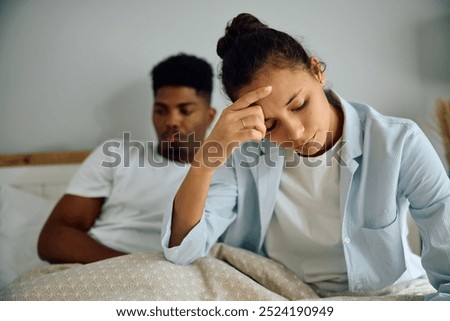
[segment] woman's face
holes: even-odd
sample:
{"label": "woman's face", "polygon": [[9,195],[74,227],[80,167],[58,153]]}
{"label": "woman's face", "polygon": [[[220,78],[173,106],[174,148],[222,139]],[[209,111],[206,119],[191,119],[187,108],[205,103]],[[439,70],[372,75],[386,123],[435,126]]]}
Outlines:
{"label": "woman's face", "polygon": [[329,149],[341,136],[343,120],[341,110],[332,106],[328,101],[323,90],[323,86],[325,82],[325,76],[317,65],[317,71],[312,73],[302,69],[283,69],[269,68],[260,73],[249,85],[243,87],[239,92],[239,96],[261,87],[272,85],[272,93],[254,104],[262,107],[265,120],[265,125],[267,129],[266,137],[271,141],[286,148],[292,149],[306,156],[313,156],[318,155]]}

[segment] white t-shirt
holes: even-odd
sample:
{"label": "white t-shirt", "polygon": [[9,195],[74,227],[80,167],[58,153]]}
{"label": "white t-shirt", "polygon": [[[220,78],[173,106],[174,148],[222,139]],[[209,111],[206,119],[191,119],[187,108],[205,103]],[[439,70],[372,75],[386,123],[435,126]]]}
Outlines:
{"label": "white t-shirt", "polygon": [[322,289],[333,291],[343,291],[347,289],[347,273],[341,237],[342,225],[340,214],[339,187],[339,164],[336,158],[331,157],[340,151],[340,140],[332,149],[317,157],[302,157],[290,150],[286,150],[286,165],[283,171],[276,203],[275,212],[271,220],[265,241],[265,246],[268,256],[282,263],[294,272],[304,281],[315,285]]}
{"label": "white t-shirt", "polygon": [[[105,245],[114,249],[130,253],[146,251],[154,249],[162,251],[160,237],[163,213],[168,204],[172,201],[189,168],[188,164],[170,161],[162,157],[150,147],[142,143],[132,142],[136,145],[132,148],[121,141],[108,141],[99,146],[86,160],[75,175],[65,193],[86,197],[106,197],[105,202],[100,215],[88,233],[95,239]],[[143,148],[136,148],[137,144],[142,144]]]}

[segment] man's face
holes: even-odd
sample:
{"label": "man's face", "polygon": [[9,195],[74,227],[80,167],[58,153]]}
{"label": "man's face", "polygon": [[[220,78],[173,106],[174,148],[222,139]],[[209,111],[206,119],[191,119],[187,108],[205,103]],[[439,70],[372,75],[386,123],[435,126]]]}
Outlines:
{"label": "man's face", "polygon": [[215,115],[215,110],[209,106],[207,99],[201,95],[198,95],[196,90],[192,87],[180,86],[167,86],[159,88],[155,95],[153,113],[153,122],[159,139],[158,152],[163,156],[173,160],[187,162],[191,161],[194,155],[196,150],[201,144],[206,134],[207,130]]}

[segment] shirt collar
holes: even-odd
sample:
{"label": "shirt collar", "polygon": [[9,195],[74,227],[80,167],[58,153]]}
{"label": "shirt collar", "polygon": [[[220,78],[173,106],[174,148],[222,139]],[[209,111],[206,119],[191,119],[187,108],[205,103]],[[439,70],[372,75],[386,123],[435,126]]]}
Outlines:
{"label": "shirt collar", "polygon": [[333,92],[335,96],[339,101],[344,114],[344,125],[343,130],[342,141],[345,142],[342,152],[343,152],[342,157],[345,159],[352,158],[354,159],[362,154],[362,148],[363,134],[361,120],[357,112],[353,106],[347,101],[335,93]]}

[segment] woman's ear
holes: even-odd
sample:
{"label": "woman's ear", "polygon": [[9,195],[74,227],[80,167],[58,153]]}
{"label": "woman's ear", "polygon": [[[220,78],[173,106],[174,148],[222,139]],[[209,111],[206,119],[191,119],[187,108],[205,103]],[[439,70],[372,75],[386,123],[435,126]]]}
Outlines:
{"label": "woman's ear", "polygon": [[326,66],[325,63],[321,62],[318,58],[313,56],[313,57],[309,58],[311,59],[311,69],[312,73],[317,80],[317,81],[323,85],[326,83],[326,77],[324,71]]}

